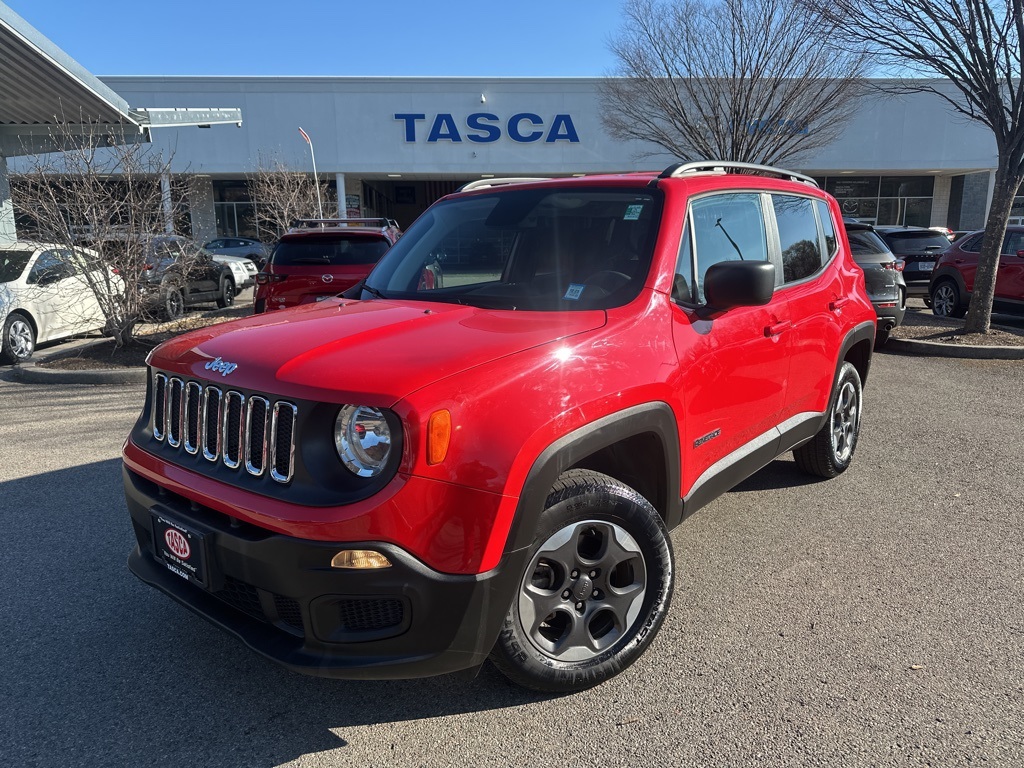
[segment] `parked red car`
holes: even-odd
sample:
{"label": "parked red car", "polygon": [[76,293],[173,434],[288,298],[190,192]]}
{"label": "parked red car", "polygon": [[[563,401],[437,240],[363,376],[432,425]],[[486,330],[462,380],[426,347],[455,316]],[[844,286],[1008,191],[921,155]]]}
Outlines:
{"label": "parked red car", "polygon": [[349,295],[177,336],[153,351],[146,405],[124,448],[124,486],[137,544],[128,561],[133,573],[264,655],[298,672],[345,678],[417,677],[478,668],[488,658],[513,681],[534,689],[567,692],[594,686],[628,667],[649,646],[668,612],[675,577],[670,528],[788,450],[807,473],[832,478],[850,467],[857,444],[877,318],[849,249],[839,205],[807,176],[759,166],[715,162],[673,165],[661,173],[611,175],[542,181],[480,180],[433,204]]}
{"label": "parked red car", "polygon": [[[929,287],[933,312],[938,316],[962,317],[966,315],[973,290],[978,261],[985,235],[983,230],[956,240],[937,262]],[[993,306],[994,311],[1024,314],[1024,226],[1008,226],[1004,237],[999,262]]]}
{"label": "parked red car", "polygon": [[254,313],[260,313],[323,300],[350,288],[365,278],[373,267],[402,234],[396,223],[391,219],[372,218],[368,219],[314,219],[297,221],[294,227],[277,242],[267,263],[257,276],[254,297]]}

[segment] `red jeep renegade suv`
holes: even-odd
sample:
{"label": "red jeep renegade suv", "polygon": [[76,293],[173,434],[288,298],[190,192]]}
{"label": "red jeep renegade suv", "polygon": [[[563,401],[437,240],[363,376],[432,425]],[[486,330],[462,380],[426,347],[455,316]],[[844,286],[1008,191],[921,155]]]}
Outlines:
{"label": "red jeep renegade suv", "polygon": [[[128,561],[135,575],[293,671],[344,678],[411,677],[474,669],[489,658],[515,682],[541,690],[575,692],[624,670],[648,647],[668,611],[675,573],[669,531],[687,516],[788,450],[807,472],[830,478],[849,467],[856,447],[876,322],[860,270],[851,258],[839,207],[811,179],[778,169],[717,162],[672,166],[664,172],[536,181],[489,180],[472,183],[426,210],[362,283],[340,298],[191,332],[154,350],[145,408],[124,448],[124,484],[138,544]],[[424,281],[428,266],[442,279]]]}

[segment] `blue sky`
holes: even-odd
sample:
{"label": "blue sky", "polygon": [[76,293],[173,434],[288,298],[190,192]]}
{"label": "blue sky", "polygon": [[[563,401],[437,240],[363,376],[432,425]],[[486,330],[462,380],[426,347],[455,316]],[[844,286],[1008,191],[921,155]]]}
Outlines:
{"label": "blue sky", "polygon": [[16,12],[95,75],[154,75],[511,76],[603,76],[615,66],[606,42],[620,26],[620,0],[514,0],[502,3],[444,0],[437,2],[402,0],[106,0],[100,3],[79,0],[3,0]]}

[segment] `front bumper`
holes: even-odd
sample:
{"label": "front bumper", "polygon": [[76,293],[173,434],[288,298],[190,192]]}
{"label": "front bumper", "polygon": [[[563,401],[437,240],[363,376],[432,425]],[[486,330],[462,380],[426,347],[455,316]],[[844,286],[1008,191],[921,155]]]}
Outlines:
{"label": "front bumper", "polygon": [[[165,490],[125,467],[123,471],[126,498],[138,544],[127,561],[131,572],[265,656],[297,672],[334,678],[373,679],[425,677],[477,667],[487,658],[515,592],[527,553],[523,550],[506,554],[495,569],[480,575],[448,575],[433,570],[397,546],[379,542],[341,544],[297,539],[244,523]],[[204,588],[174,573],[157,554],[153,531],[153,511],[201,534],[206,567]],[[393,567],[373,570],[341,570],[329,567],[332,556],[342,549],[374,549],[386,555]]]}

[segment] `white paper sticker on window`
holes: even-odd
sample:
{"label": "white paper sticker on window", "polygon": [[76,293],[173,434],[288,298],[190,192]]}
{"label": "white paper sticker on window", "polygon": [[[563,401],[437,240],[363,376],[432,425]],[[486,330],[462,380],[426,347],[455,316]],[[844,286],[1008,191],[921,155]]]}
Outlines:
{"label": "white paper sticker on window", "polygon": [[640,218],[643,208],[643,204],[635,204],[627,206],[623,219],[627,221],[635,221]]}
{"label": "white paper sticker on window", "polygon": [[586,286],[582,284],[570,284],[563,299],[570,300],[578,300]]}

